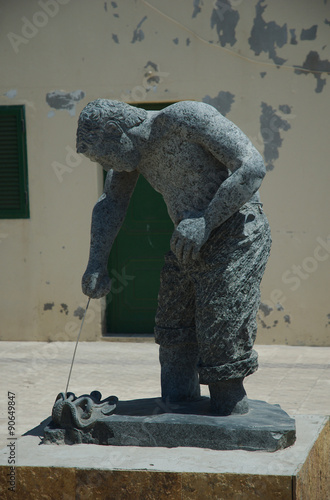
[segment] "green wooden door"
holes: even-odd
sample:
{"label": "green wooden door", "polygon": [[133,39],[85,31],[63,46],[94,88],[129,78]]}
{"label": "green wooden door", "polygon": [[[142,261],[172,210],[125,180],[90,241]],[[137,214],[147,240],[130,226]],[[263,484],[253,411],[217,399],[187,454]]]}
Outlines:
{"label": "green wooden door", "polygon": [[[169,244],[173,229],[173,224],[168,215],[166,206],[161,195],[155,191],[144,178],[140,176],[131,200],[125,220],[113,246],[109,259],[108,269],[109,275],[112,279],[112,290],[107,297],[107,333],[153,333],[154,323],[159,285],[159,275],[164,262],[164,255],[169,249]],[[159,105],[146,108],[151,109],[161,109],[165,105]]]}

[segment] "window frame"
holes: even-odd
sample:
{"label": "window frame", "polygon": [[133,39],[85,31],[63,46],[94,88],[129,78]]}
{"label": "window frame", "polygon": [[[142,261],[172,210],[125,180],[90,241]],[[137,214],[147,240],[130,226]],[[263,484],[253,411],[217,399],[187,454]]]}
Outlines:
{"label": "window frame", "polygon": [[[5,120],[1,119],[4,116],[16,117],[16,150],[18,161],[18,178],[17,185],[19,192],[19,208],[0,208],[0,219],[26,219],[30,218],[29,200],[28,179],[27,151],[26,134],[26,130],[25,105],[0,105],[0,119],[0,123],[4,131],[6,126]],[[1,173],[2,181],[6,186],[6,173]],[[0,161],[1,159],[1,149],[0,151]],[[1,164],[0,166],[0,173],[1,171]],[[13,152],[15,147],[13,146]],[[12,138],[15,134],[14,132]]]}

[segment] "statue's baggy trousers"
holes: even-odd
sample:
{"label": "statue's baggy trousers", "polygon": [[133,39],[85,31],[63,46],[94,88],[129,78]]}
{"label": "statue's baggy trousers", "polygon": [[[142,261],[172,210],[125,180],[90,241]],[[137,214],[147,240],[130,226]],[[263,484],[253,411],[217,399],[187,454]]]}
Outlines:
{"label": "statue's baggy trousers", "polygon": [[184,363],[186,358],[196,358],[196,368],[199,373],[199,383],[210,384],[225,380],[243,378],[255,372],[258,367],[257,353],[253,349],[257,328],[256,317],[260,302],[260,284],[270,252],[271,238],[269,225],[261,204],[248,202],[224,223],[213,231],[209,239],[202,249],[198,258],[183,265],[171,251],[165,257],[165,264],[162,271],[156,318],[155,339],[160,346],[160,360],[163,368],[175,361]]}

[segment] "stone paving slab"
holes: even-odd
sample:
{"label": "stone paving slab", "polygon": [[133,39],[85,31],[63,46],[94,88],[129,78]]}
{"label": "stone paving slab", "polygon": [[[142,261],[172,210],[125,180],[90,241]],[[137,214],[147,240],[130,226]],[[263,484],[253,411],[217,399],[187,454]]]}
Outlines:
{"label": "stone paving slab", "polygon": [[[306,459],[320,433],[328,421],[327,417],[313,415],[305,416],[301,415],[296,417],[297,431],[297,440],[293,446],[272,453],[266,451],[224,450],[220,451],[209,449],[186,447],[170,448],[160,447],[120,446],[101,446],[93,444],[53,445],[40,444],[44,426],[47,421],[38,429],[33,430],[27,435],[17,441],[17,454],[20,467],[59,467],[68,468],[73,467],[81,469],[88,468],[92,469],[113,470],[119,469],[130,470],[153,470],[173,472],[190,472],[250,474],[279,475],[294,475],[299,467]],[[0,452],[0,466],[7,465],[8,452],[3,448]]]}
{"label": "stone paving slab", "polygon": [[[15,393],[16,425],[15,431],[18,436],[33,428],[49,416],[57,394],[65,389],[75,342],[55,343],[35,342],[5,342],[1,343],[0,364],[0,377],[2,389],[0,399],[0,448],[6,445],[8,435],[7,426],[7,391]],[[259,352],[260,369],[254,374],[246,379],[246,389],[250,399],[264,400],[272,404],[278,404],[291,416],[300,414],[323,415],[330,415],[330,347],[257,346],[255,350]],[[80,342],[77,352],[69,389],[77,395],[90,392],[96,389],[100,391],[104,397],[114,394],[121,400],[155,397],[160,396],[160,369],[158,359],[158,346],[150,342]],[[208,396],[208,388],[202,385],[202,394]]]}

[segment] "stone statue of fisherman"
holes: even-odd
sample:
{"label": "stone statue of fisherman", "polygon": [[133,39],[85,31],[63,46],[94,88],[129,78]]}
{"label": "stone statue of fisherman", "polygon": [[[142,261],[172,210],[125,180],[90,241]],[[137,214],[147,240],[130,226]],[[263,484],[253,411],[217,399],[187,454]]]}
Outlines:
{"label": "stone statue of fisherman", "polygon": [[265,173],[265,167],[261,156],[241,130],[211,106],[203,103],[186,101],[173,104],[160,111],[145,111],[117,101],[98,99],[86,105],[79,118],[77,136],[77,151],[108,170],[103,193],[93,209],[89,263],[82,280],[83,293],[93,298],[99,298],[110,292],[110,281],[107,271],[108,256],[117,234],[122,224],[139,175],[144,176],[154,189],[162,194],[175,227],[171,242],[171,250],[165,257],[165,264],[161,274],[158,308],[155,321],[155,340],[160,346],[161,379],[162,397],[172,402],[198,399],[200,395],[200,384],[208,384],[213,412],[218,415],[243,414],[249,411],[247,396],[243,386],[243,379],[258,369],[257,353],[253,349],[257,329],[256,316],[260,300],[260,284],[270,251],[271,239],[268,221],[263,212],[258,191]]}

